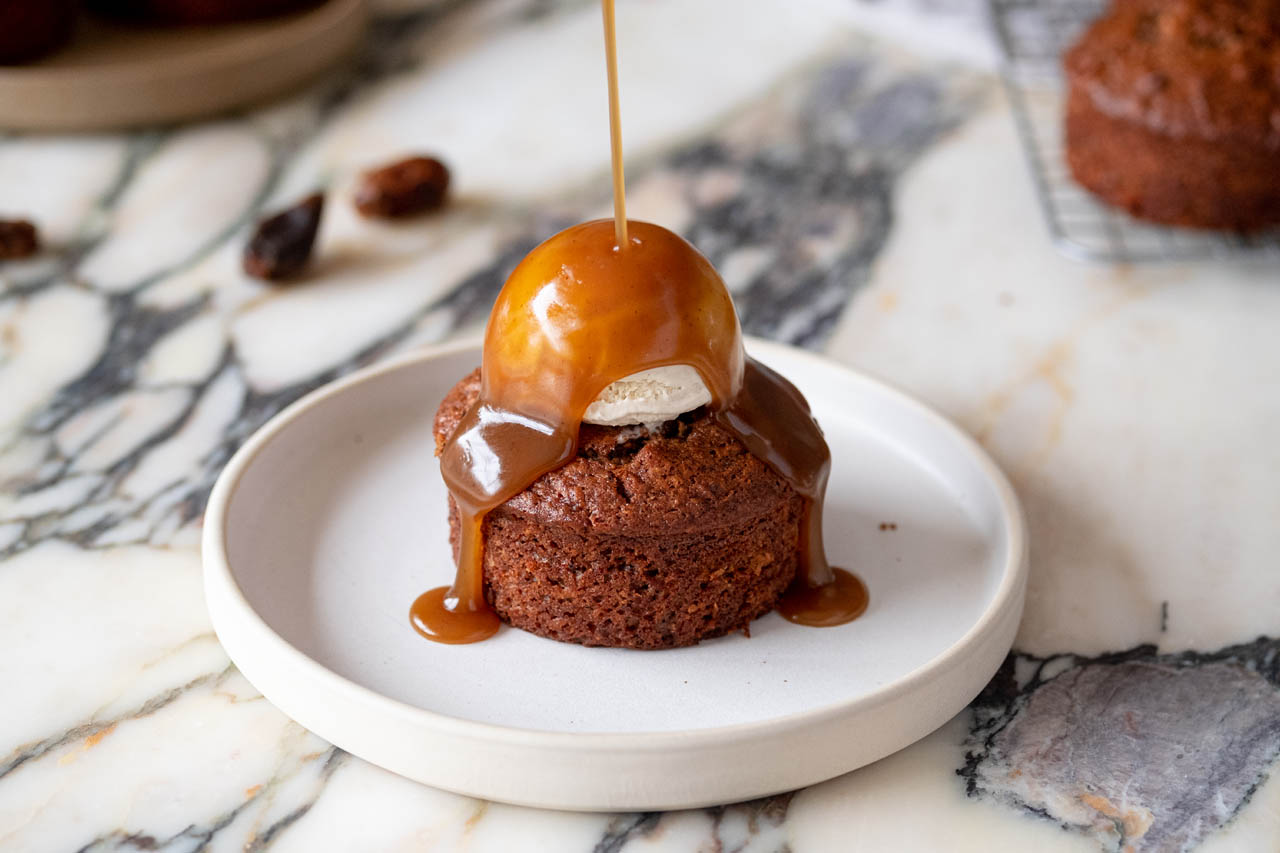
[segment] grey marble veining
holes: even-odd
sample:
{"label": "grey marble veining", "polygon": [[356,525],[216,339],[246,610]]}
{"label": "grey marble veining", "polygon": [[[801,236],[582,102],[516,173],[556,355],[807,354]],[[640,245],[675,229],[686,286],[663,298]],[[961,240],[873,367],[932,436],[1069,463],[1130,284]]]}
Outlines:
{"label": "grey marble veining", "polygon": [[721,268],[736,271],[735,257],[752,256],[755,270],[729,282],[747,332],[810,347],[820,346],[853,292],[867,279],[868,270],[892,227],[892,194],[896,176],[932,143],[974,110],[986,91],[974,77],[911,73],[877,76],[874,59],[840,58],[776,98],[767,120],[744,116],[743,123],[770,128],[762,137],[710,139],[673,154],[672,164],[691,186],[708,173],[722,177],[733,186],[708,198],[693,197],[692,219],[682,231]]}
{"label": "grey marble veining", "polygon": [[1090,659],[1064,655],[1045,659],[1013,654],[975,704],[975,718],[968,745],[967,762],[961,772],[971,796],[989,796],[1096,838],[1105,849],[1119,851],[1188,850],[1232,818],[1267,777],[1280,753],[1280,641],[1260,637],[1256,642],[1208,653],[1156,654],[1152,646]]}
{"label": "grey marble veining", "polygon": [[[718,853],[743,853],[748,847],[757,852],[791,853],[791,848],[780,836],[793,794],[789,793],[746,802],[706,809],[709,820],[707,848]],[[633,815],[619,816],[611,819],[602,837],[593,849],[591,853],[620,853],[635,841],[642,844],[661,835],[666,829],[662,813],[641,813]]]}
{"label": "grey marble veining", "polygon": [[[212,816],[203,822],[190,824],[177,833],[159,836],[143,831],[116,829],[103,834],[86,843],[76,853],[153,853],[185,853],[206,850],[223,839],[223,833],[245,814],[259,805],[259,799],[272,796],[273,790],[265,786],[238,806]],[[295,774],[307,774],[312,786],[312,796],[254,833],[240,849],[245,853],[255,853],[269,848],[280,834],[308,813],[328,778],[350,756],[335,747],[316,755],[301,766],[292,769]]]}

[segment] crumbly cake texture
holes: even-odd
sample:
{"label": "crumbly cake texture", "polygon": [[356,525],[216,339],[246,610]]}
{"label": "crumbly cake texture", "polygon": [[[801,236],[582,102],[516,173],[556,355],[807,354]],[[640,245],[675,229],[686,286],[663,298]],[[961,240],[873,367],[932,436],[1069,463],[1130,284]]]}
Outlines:
{"label": "crumbly cake texture", "polygon": [[1280,224],[1280,2],[1276,0],[1116,0],[1109,12],[1093,24],[1063,58],[1069,87],[1065,124],[1066,156],[1076,180],[1104,200],[1141,218],[1168,224],[1246,231]]}
{"label": "crumbly cake texture", "polygon": [[[657,428],[582,426],[578,456],[486,515],[484,526],[484,572],[487,599],[504,622],[544,637],[586,645],[649,649],[685,646],[738,629],[771,610],[796,574],[803,500],[788,484],[701,409]],[[437,454],[479,392],[479,370],[460,381],[441,404],[434,425]],[[450,536],[456,561],[459,539],[457,511],[450,498]]]}

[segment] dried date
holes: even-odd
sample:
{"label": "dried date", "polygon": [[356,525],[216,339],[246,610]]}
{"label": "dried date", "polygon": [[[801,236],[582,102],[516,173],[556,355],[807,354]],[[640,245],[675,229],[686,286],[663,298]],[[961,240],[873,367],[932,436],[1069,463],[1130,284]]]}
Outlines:
{"label": "dried date", "polygon": [[388,219],[403,218],[438,209],[444,202],[450,179],[449,170],[440,160],[430,157],[416,156],[365,173],[356,189],[354,203],[357,211],[366,217]]}
{"label": "dried date", "polygon": [[296,205],[261,221],[247,244],[243,257],[243,268],[248,275],[262,279],[277,281],[294,277],[305,267],[310,258],[323,212],[324,197],[318,193],[308,197]]}
{"label": "dried date", "polygon": [[0,220],[0,260],[9,260],[29,257],[35,254],[39,249],[39,239],[38,232],[34,224],[25,220]]}

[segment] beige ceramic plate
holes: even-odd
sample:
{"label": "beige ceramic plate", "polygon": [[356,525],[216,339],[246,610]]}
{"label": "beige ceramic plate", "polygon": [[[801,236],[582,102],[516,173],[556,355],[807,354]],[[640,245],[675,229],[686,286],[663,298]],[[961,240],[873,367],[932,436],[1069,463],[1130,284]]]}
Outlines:
{"label": "beige ceramic plate", "polygon": [[103,130],[205,117],[277,96],[307,81],[351,52],[364,34],[367,17],[366,0],[330,0],[317,9],[262,21],[203,27],[156,28],[109,25],[86,15],[71,45],[32,65],[0,68],[0,127],[15,130],[68,131]]}
{"label": "beige ceramic plate", "polygon": [[433,411],[450,386],[480,361],[475,344],[438,349],[365,371],[314,393],[279,415],[245,445],[221,475],[209,502],[203,547],[207,600],[218,637],[247,678],[287,715],[346,750],[407,777],[473,796],[544,807],[583,809],[663,809],[735,801],[805,786],[862,766],[914,742],[959,712],[985,685],[1008,651],[1021,614],[1026,577],[1024,526],[1016,499],[1005,478],[976,444],[944,419],[896,390],[812,354],[753,340],[747,349],[792,379],[808,396],[831,444],[834,462],[825,515],[828,551],[837,563],[856,570],[871,588],[871,607],[858,621],[831,629],[805,628],[771,614],[751,624],[751,637],[735,634],[682,650],[646,651],[578,648],[505,627],[491,640],[469,646],[438,646],[419,637],[409,625],[408,607],[417,593],[452,579],[445,498],[430,437]]}

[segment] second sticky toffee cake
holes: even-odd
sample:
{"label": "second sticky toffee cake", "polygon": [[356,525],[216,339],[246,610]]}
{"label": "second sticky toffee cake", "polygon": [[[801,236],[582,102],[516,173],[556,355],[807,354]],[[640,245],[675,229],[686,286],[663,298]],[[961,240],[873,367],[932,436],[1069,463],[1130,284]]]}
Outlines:
{"label": "second sticky toffee cake", "polygon": [[1275,0],[1116,0],[1107,14],[1094,23],[1063,59],[1069,86],[1065,123],[1066,159],[1076,180],[1103,200],[1141,218],[1166,224],[1247,231],[1280,224],[1280,3]]}
{"label": "second sticky toffee cake", "polygon": [[[544,637],[587,645],[651,649],[682,646],[742,628],[771,609],[796,576],[803,501],[788,484],[701,409],[655,427],[582,425],[577,456],[489,513],[484,522],[483,570],[487,600],[504,622]],[[441,449],[480,390],[478,370],[459,383],[441,404],[435,423],[437,450]],[[451,500],[451,539],[456,559],[459,539],[458,513]]]}

